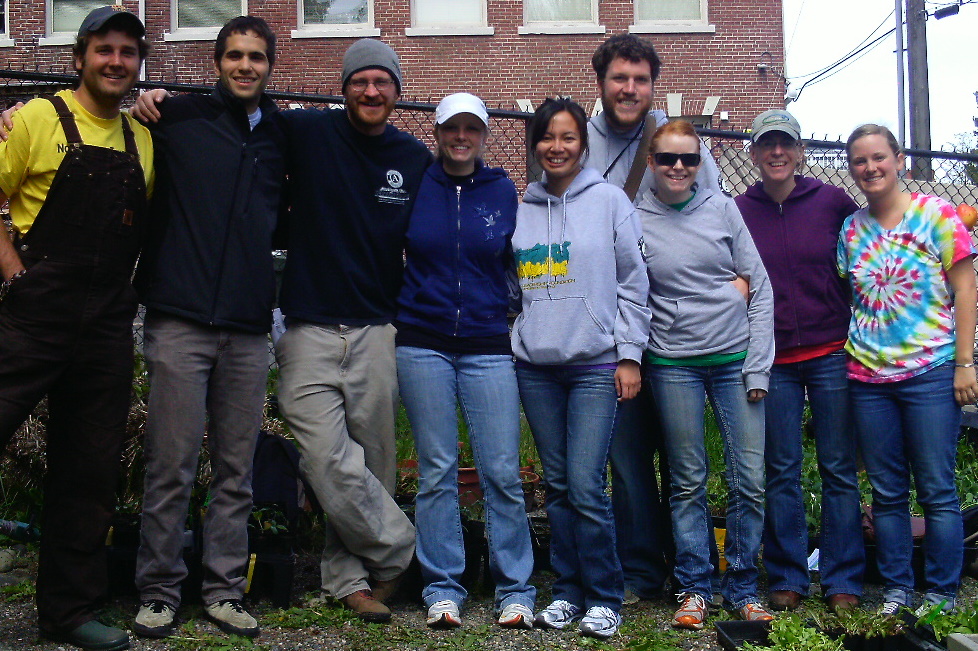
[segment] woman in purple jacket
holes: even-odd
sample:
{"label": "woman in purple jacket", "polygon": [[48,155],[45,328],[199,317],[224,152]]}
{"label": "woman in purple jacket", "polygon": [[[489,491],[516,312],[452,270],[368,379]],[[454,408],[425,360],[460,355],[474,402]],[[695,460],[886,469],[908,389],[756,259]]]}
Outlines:
{"label": "woman in purple jacket", "polygon": [[769,274],[774,291],[776,353],[767,399],[765,460],[767,480],[763,558],[768,577],[771,609],[793,610],[809,592],[808,543],[805,508],[801,487],[802,445],[802,415],[806,394],[810,405],[822,490],[819,565],[822,593],[832,610],[856,606],[861,595],[864,564],[856,473],[856,444],[850,423],[844,346],[851,314],[848,285],[836,272],[835,254],[842,222],[859,207],[844,190],[796,173],[805,159],[798,121],[783,109],[764,112],[753,121],[750,155],[762,178],[735,199]]}
{"label": "woman in purple jacket", "polygon": [[532,628],[535,588],[528,583],[534,564],[519,472],[520,413],[518,391],[507,320],[510,278],[515,288],[515,268],[511,240],[516,225],[517,189],[502,169],[486,167],[480,157],[488,131],[488,115],[484,103],[473,94],[457,93],[445,97],[436,108],[434,137],[438,156],[422,180],[407,232],[404,284],[398,300],[396,355],[400,395],[415,436],[420,476],[416,506],[417,552],[425,585],[422,593],[429,627],[455,628],[461,625],[460,608],[467,595],[460,582],[465,565],[457,484],[459,407],[465,419],[485,501],[490,570],[496,586],[495,606],[500,627]]}

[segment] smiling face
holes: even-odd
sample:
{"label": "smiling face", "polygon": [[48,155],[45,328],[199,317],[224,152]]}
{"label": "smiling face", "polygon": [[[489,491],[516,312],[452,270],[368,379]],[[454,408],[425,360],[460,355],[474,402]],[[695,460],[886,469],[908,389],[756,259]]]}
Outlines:
{"label": "smiling face", "polygon": [[219,76],[220,83],[245,105],[247,112],[252,113],[258,107],[261,95],[267,84],[271,69],[271,65],[267,56],[267,42],[252,30],[245,33],[233,33],[228,36],[225,50],[220,60],[215,63],[215,68]]}
{"label": "smiling face", "polygon": [[881,134],[871,134],[859,138],[852,143],[849,149],[848,156],[850,174],[859,188],[870,202],[899,191],[898,186],[898,172],[904,169],[905,157],[903,153],[896,154],[885,136]]}
{"label": "smiling face", "polygon": [[579,172],[582,146],[581,135],[577,122],[568,111],[560,111],[552,117],[543,136],[534,149],[536,157],[547,176],[547,185],[550,192],[559,197]]}
{"label": "smiling face", "polygon": [[479,118],[470,113],[460,113],[453,116],[441,124],[435,126],[435,138],[438,150],[438,156],[446,173],[458,176],[464,176],[472,173],[475,168],[475,161],[482,151],[486,135],[486,127]]}
{"label": "smiling face", "polygon": [[369,68],[351,75],[344,88],[344,95],[348,116],[353,127],[366,135],[380,135],[384,132],[388,118],[395,106],[399,93],[394,79],[386,70],[379,68]]}
{"label": "smiling face", "polygon": [[619,57],[612,60],[603,80],[598,79],[598,88],[601,94],[601,101],[606,121],[615,131],[627,131],[637,126],[645,117],[651,107],[653,84],[650,65],[647,59],[635,62]]}
{"label": "smiling face", "polygon": [[655,144],[654,150],[649,157],[649,164],[653,172],[656,184],[656,194],[663,203],[670,204],[680,203],[688,199],[691,195],[690,189],[694,182],[700,165],[685,166],[680,158],[671,165],[658,164],[655,159],[655,154],[663,153],[676,154],[699,154],[699,140],[694,136],[672,133],[668,133],[661,136]]}
{"label": "smiling face", "polygon": [[751,147],[750,152],[751,160],[759,170],[762,180],[766,184],[781,184],[792,180],[803,158],[804,150],[802,143],[794,139],[786,133],[777,130],[764,133]]}
{"label": "smiling face", "polygon": [[124,32],[111,29],[103,33],[90,34],[84,56],[75,58],[75,68],[80,74],[80,84],[75,97],[87,110],[100,117],[114,117],[122,100],[130,91],[135,83],[141,62],[138,41],[135,37]]}

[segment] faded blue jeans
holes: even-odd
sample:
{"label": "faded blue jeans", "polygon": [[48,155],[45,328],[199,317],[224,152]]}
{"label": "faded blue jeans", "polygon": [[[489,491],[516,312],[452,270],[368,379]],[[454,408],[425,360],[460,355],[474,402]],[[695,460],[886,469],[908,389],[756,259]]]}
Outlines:
{"label": "faded blue jeans", "polygon": [[551,529],[551,564],[558,577],[552,586],[553,600],[563,599],[584,609],[603,605],[618,613],[621,607],[624,589],[622,571],[616,550],[615,528],[610,499],[606,491],[607,467],[614,425],[617,401],[613,370],[554,366],[517,366],[517,372],[521,401],[541,458],[547,492],[546,508]]}
{"label": "faded blue jeans", "polygon": [[396,355],[400,394],[414,433],[420,478],[416,506],[417,553],[425,585],[422,596],[426,607],[445,599],[460,605],[468,595],[459,582],[465,566],[458,491],[458,429],[456,405],[460,405],[468,428],[470,441],[485,500],[486,531],[489,543],[490,569],[496,587],[495,606],[497,611],[514,602],[533,609],[536,589],[528,583],[533,569],[533,557],[519,471],[520,418],[518,393],[512,356],[506,355],[459,355],[419,347],[397,346]]}
{"label": "faded blue jeans", "polygon": [[909,379],[886,383],[850,382],[850,391],[862,457],[873,488],[873,512],[877,543],[877,561],[886,600],[908,604],[914,583],[911,563],[912,549],[909,503],[910,478],[912,472],[918,501],[924,512],[926,531],[925,544],[925,574],[928,601],[945,597],[952,606],[958,589],[963,559],[963,526],[955,481],[956,450],[961,414],[953,389],[954,363],[950,361]]}
{"label": "faded blue jeans", "polygon": [[840,351],[801,362],[773,365],[769,393],[765,398],[766,426],[765,460],[767,481],[763,558],[770,590],[790,590],[806,596],[809,592],[808,553],[808,531],[802,489],[802,416],[806,393],[811,408],[818,466],[821,482],[821,510],[819,567],[822,595],[847,594],[861,596],[865,559],[861,525],[860,496],[856,474],[856,442],[850,419],[845,351]]}
{"label": "faded blue jeans", "polygon": [[671,474],[671,505],[676,554],[675,576],[679,584],[677,593],[694,593],[711,600],[710,521],[706,496],[708,469],[704,430],[705,401],[709,398],[722,436],[729,493],[727,509],[725,555],[729,565],[721,580],[720,590],[727,607],[737,608],[757,600],[758,559],[764,518],[764,402],[749,403],[742,375],[743,361],[715,366],[682,366],[648,365],[645,380],[660,408]]}

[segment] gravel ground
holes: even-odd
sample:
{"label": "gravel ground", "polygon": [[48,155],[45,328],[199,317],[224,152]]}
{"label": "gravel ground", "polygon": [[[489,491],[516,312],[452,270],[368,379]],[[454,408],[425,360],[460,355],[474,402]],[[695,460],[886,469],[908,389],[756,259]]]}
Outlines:
{"label": "gravel ground", "polygon": [[[700,632],[677,632],[668,627],[675,605],[672,601],[643,601],[623,608],[624,624],[619,635],[606,644],[577,636],[576,631],[509,631],[494,625],[491,593],[477,589],[462,612],[464,627],[454,631],[432,631],[426,628],[420,604],[412,598],[418,589],[406,584],[392,606],[395,616],[389,625],[363,624],[334,602],[308,607],[308,595],[314,595],[317,587],[318,559],[312,553],[299,554],[290,610],[279,609],[264,600],[248,604],[263,626],[261,636],[254,641],[227,637],[204,618],[199,604],[181,607],[179,617],[183,624],[174,637],[164,641],[132,637],[132,650],[186,650],[219,651],[247,648],[279,651],[313,649],[359,651],[382,649],[523,651],[569,649],[631,649],[635,651],[697,650],[710,651],[720,648],[712,625]],[[0,592],[0,651],[27,649],[46,651],[75,648],[38,640],[32,595],[33,560],[28,553],[27,565],[0,576],[0,584],[12,585]],[[115,597],[103,613],[103,620],[127,628],[136,609],[135,597]],[[533,578],[540,591],[537,604],[547,604],[552,575],[542,572]],[[978,602],[978,581],[965,578],[960,597],[967,603]],[[879,604],[879,587],[868,584],[864,604],[870,608]],[[804,608],[820,609],[819,599],[807,599]],[[715,610],[710,621],[730,618],[724,611]]]}

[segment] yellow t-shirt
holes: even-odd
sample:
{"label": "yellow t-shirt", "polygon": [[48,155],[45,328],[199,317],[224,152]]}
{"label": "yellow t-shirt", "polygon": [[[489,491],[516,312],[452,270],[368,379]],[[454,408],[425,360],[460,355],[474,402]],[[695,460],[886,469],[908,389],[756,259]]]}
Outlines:
{"label": "yellow t-shirt", "polygon": [[[0,143],[0,189],[9,199],[10,214],[14,225],[20,233],[25,234],[33,223],[42,206],[67,149],[67,140],[54,107],[48,100],[38,98],[31,101],[13,115],[14,126],[7,141]],[[75,100],[73,90],[57,92],[74,115],[83,143],[125,152],[125,145],[120,116],[110,120],[98,118],[87,111]],[[149,130],[130,117],[129,122],[134,134],[147,187],[151,194],[154,179],[152,139]]]}

